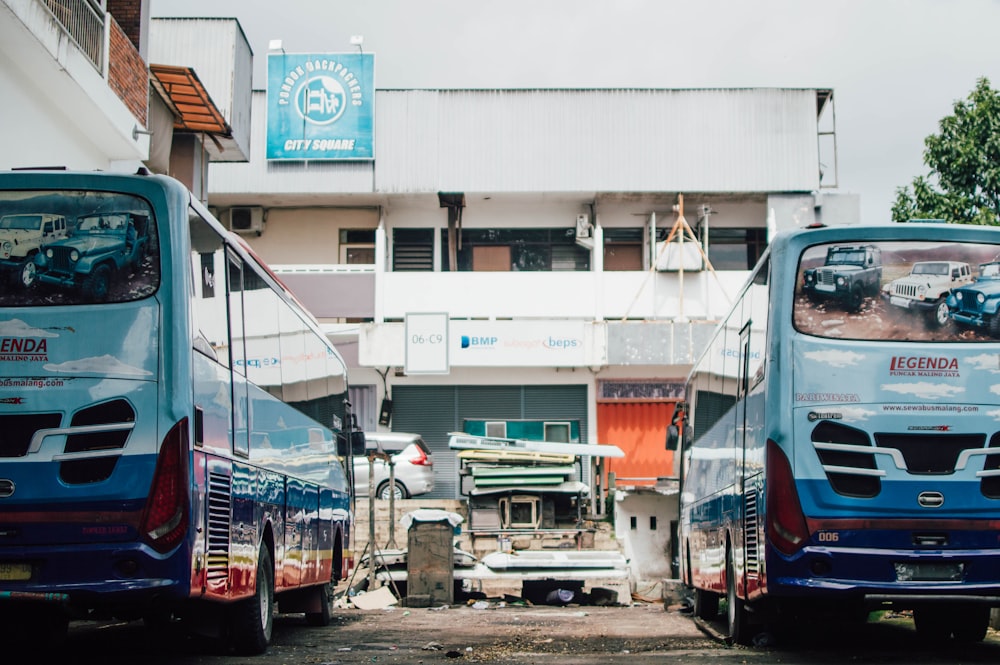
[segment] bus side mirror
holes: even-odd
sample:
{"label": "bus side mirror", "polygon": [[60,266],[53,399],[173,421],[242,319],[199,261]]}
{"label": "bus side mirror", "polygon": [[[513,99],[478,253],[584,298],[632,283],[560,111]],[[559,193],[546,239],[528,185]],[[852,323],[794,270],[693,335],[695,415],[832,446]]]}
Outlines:
{"label": "bus side mirror", "polygon": [[669,451],[675,451],[679,449],[680,437],[680,431],[677,425],[668,425],[665,445],[665,449]]}
{"label": "bus side mirror", "polygon": [[351,431],[351,456],[361,456],[366,454],[366,439],[364,431]]}
{"label": "bus side mirror", "polygon": [[668,426],[665,447],[669,451],[676,451],[680,449],[685,442],[690,442],[693,436],[693,429],[688,424],[682,428],[672,424]]}

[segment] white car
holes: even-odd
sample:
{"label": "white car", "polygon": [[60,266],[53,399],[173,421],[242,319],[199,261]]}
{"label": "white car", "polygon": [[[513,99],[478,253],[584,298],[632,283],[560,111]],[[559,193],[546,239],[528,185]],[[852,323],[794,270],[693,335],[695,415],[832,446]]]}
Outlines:
{"label": "white car", "polygon": [[[365,432],[366,448],[371,451],[390,455],[394,466],[394,485],[390,485],[390,472],[388,463],[378,456],[374,456],[374,476],[375,496],[380,499],[387,499],[394,490],[396,499],[404,499],[431,492],[434,488],[433,462],[431,452],[420,435],[405,433],[385,433]],[[367,497],[369,493],[369,456],[356,456],[353,462],[355,485],[355,495],[359,497]]]}
{"label": "white car", "polygon": [[942,260],[917,262],[912,265],[909,275],[894,280],[882,288],[882,299],[891,306],[903,308],[915,312],[926,314],[930,325],[943,326],[949,322],[949,313],[946,300],[952,289],[972,282],[972,271],[969,263]]}

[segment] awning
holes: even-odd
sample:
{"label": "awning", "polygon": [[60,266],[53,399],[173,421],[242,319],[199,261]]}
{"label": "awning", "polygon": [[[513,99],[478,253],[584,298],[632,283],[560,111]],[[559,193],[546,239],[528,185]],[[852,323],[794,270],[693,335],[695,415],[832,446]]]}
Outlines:
{"label": "awning", "polygon": [[228,137],[232,136],[232,130],[218,108],[214,103],[193,69],[186,67],[156,64],[150,64],[151,82],[174,113],[174,129],[181,131],[201,132]]}

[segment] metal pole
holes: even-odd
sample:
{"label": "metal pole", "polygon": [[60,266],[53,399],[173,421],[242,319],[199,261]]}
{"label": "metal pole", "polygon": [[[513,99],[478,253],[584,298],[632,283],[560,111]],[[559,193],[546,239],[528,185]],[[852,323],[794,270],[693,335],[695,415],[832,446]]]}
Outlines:
{"label": "metal pole", "polygon": [[389,470],[389,485],[390,489],[389,500],[389,514],[390,518],[388,526],[388,538],[387,549],[399,549],[394,540],[395,526],[395,497],[396,491],[394,470],[395,466],[393,458],[390,454],[388,458]]}
{"label": "metal pole", "polygon": [[367,456],[369,465],[369,478],[368,482],[369,486],[368,494],[369,518],[369,560],[368,591],[374,590],[375,586],[375,573],[376,569],[375,560],[375,498],[374,475],[374,464],[375,454],[370,454]]}

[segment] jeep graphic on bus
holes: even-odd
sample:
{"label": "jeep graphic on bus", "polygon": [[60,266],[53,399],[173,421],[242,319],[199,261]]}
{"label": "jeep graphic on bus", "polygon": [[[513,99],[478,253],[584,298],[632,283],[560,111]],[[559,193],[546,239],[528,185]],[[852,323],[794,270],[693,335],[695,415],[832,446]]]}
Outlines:
{"label": "jeep graphic on bus", "polygon": [[972,272],[969,263],[952,261],[921,261],[913,264],[909,274],[893,281],[883,287],[882,296],[885,303],[891,306],[927,315],[927,322],[933,326],[943,326],[949,322],[949,312],[946,300],[952,289],[968,284],[972,281]]}
{"label": "jeep graphic on bus", "polygon": [[40,283],[67,288],[78,288],[92,301],[99,302],[106,299],[116,276],[122,272],[127,273],[136,270],[145,254],[148,238],[148,216],[135,212],[113,212],[80,216],[71,234],[66,238],[44,245],[35,259],[37,278]]}
{"label": "jeep graphic on bus", "polygon": [[870,245],[839,245],[828,248],[824,266],[804,271],[802,288],[804,293],[813,301],[828,299],[838,300],[850,311],[859,311],[864,302],[865,296],[876,296],[879,292],[882,275],[882,260],[880,248]]}
{"label": "jeep graphic on bus", "polygon": [[36,270],[34,259],[41,246],[66,237],[67,233],[67,220],[63,215],[43,213],[31,213],[27,214],[11,214],[0,217],[0,269],[11,275],[15,286],[28,287],[34,283]]}
{"label": "jeep graphic on bus", "polygon": [[959,327],[967,329],[974,328],[986,331],[992,338],[1000,338],[1000,261],[993,261],[979,265],[979,274],[974,282],[955,289],[947,299],[950,317]]}

